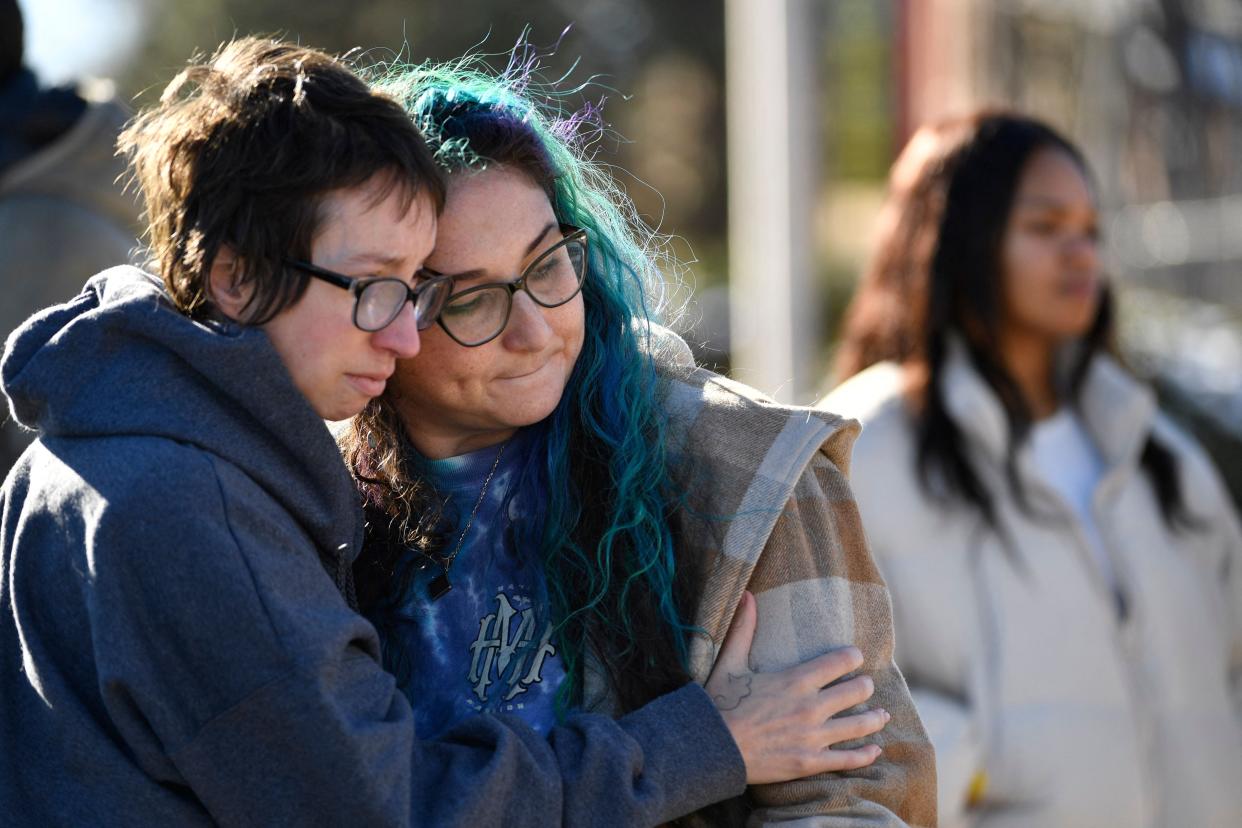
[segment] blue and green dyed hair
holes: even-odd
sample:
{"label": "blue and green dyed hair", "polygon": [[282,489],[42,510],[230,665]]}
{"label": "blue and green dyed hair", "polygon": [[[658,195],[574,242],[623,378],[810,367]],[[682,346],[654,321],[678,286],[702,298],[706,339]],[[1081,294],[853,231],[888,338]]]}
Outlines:
{"label": "blue and green dyed hair", "polygon": [[[661,310],[660,239],[640,221],[605,169],[587,156],[591,141],[601,130],[597,107],[564,113],[555,94],[533,81],[539,60],[533,49],[520,43],[503,73],[489,72],[478,59],[389,69],[375,85],[406,107],[447,176],[495,165],[524,172],[547,193],[558,220],[588,230],[590,255],[584,287],[585,333],[583,346],[560,403],[548,419],[532,428],[534,447],[519,488],[545,493],[532,520],[523,521],[523,548],[540,548],[560,651],[569,680],[563,688],[562,703],[580,700],[586,671],[602,668],[623,710],[632,709],[688,680],[681,596],[668,515],[677,498],[670,489],[650,326]],[[374,480],[367,493],[369,502],[406,521],[402,544],[434,544],[407,527],[418,522],[420,481],[410,481],[404,502],[383,466],[401,467],[401,449],[384,436],[399,426],[381,400],[358,418],[347,452],[360,481]],[[399,601],[409,578],[393,577],[395,559],[379,567],[366,552],[357,572],[363,605]]]}

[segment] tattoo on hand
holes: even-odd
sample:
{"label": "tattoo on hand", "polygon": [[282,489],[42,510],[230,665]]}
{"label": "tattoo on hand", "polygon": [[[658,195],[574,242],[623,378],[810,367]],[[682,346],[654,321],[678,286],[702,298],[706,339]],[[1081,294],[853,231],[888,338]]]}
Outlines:
{"label": "tattoo on hand", "polygon": [[730,711],[736,709],[752,692],[751,684],[753,675],[748,673],[739,675],[730,673],[728,677],[730,691],[737,691],[737,696],[732,698],[733,692],[723,695],[716,695],[712,698],[719,710],[724,711]]}

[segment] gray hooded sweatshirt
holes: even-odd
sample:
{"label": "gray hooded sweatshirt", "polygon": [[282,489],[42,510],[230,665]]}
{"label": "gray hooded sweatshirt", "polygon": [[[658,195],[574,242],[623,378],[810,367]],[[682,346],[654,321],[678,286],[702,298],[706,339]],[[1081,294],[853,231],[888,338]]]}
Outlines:
{"label": "gray hooded sweatshirt", "polygon": [[739,793],[745,788],[743,760],[716,710],[699,685],[688,685],[619,720],[576,714],[545,738],[504,716],[476,716],[434,741],[417,740],[408,703],[380,664],[376,633],[349,605],[349,567],[362,536],[358,498],[328,430],[297,390],[262,330],[193,322],[173,310],[155,280],[133,268],[115,268],[94,278],[77,298],[33,317],[7,341],[0,375],[15,418],[41,434],[8,476],[0,495],[0,821],[4,825],[653,825]]}

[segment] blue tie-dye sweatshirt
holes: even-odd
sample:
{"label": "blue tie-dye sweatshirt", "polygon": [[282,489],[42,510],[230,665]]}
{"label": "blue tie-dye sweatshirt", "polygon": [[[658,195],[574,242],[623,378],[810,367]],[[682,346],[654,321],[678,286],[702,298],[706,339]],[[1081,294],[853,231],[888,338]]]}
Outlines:
{"label": "blue tie-dye sweatshirt", "polygon": [[416,732],[423,737],[434,737],[465,717],[481,711],[515,714],[543,734],[555,724],[554,697],[565,674],[552,635],[542,568],[534,550],[521,548],[514,527],[529,511],[532,493],[516,490],[530,440],[521,431],[506,443],[438,461],[415,456],[417,470],[431,480],[445,499],[446,543],[442,554],[449,555],[461,545],[447,573],[453,588],[436,600],[431,597],[431,585],[444,571],[433,561],[417,573],[400,605],[380,628],[389,630],[384,646],[415,712]]}

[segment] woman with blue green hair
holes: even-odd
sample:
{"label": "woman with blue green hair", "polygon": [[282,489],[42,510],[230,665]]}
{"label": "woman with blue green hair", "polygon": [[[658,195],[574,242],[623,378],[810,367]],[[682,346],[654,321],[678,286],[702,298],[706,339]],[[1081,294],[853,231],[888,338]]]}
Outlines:
{"label": "woman with blue green hair", "polygon": [[513,717],[514,728],[544,734],[554,745],[581,738],[583,724],[607,717],[629,734],[659,732],[664,740],[629,744],[632,791],[561,814],[568,824],[656,824],[683,817],[716,823],[818,817],[815,825],[935,823],[932,752],[893,657],[888,593],[869,556],[844,474],[857,425],[826,414],[782,407],[737,383],[696,368],[683,342],[657,324],[656,239],[583,149],[596,113],[564,116],[532,92],[533,60],[516,59],[499,77],[458,64],[419,67],[378,84],[406,106],[446,173],[448,195],[428,269],[454,278],[456,287],[416,358],[401,363],[383,395],[351,422],[341,441],[368,510],[368,539],[355,570],[361,607],[381,633],[385,659],[414,707],[419,737],[437,737],[477,712]]}

